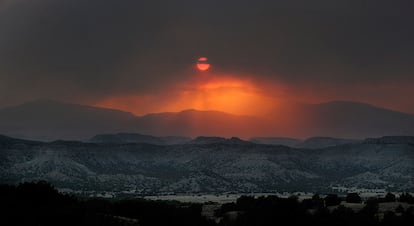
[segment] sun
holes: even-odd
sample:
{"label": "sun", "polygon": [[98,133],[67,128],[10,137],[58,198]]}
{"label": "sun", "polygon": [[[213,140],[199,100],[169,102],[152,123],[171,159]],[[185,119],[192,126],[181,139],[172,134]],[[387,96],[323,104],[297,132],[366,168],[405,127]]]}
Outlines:
{"label": "sun", "polygon": [[209,62],[208,63],[208,58],[204,57],[200,57],[197,62],[198,63],[196,63],[198,70],[203,71],[207,71],[210,67],[211,66]]}

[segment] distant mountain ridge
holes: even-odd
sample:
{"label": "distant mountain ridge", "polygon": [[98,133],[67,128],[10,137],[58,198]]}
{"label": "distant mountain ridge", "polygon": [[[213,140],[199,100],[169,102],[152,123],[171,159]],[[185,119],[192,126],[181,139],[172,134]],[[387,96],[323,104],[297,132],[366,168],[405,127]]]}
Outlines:
{"label": "distant mountain ridge", "polygon": [[[0,133],[21,138],[48,141],[63,139],[68,140],[87,140],[91,137],[101,134],[131,133],[150,134],[157,136],[170,137],[170,140],[175,137],[187,137],[195,135],[215,136],[229,136],[236,131],[250,131],[248,129],[252,123],[260,121],[254,117],[246,116],[237,116],[222,112],[212,111],[204,111],[188,110],[175,113],[171,112],[167,113],[150,114],[143,116],[135,116],[131,113],[122,111],[88,106],[75,104],[67,104],[54,101],[35,101],[16,106],[0,109]],[[247,132],[241,135],[247,135]]]}
{"label": "distant mountain ridge", "polygon": [[414,137],[410,136],[384,136],[386,137],[376,138],[368,138],[364,140],[364,143],[371,144],[410,144],[414,145]]}
{"label": "distant mountain ridge", "polygon": [[286,109],[281,109],[280,115],[282,123],[278,123],[282,127],[290,128],[293,132],[282,133],[283,136],[300,137],[342,137],[356,139],[360,139],[368,137],[397,136],[410,136],[414,135],[414,115],[387,109],[363,103],[347,101],[333,101],[319,104],[298,104]]}
{"label": "distant mountain ridge", "polygon": [[65,139],[82,140],[105,131],[112,132],[121,132],[128,127],[130,121],[134,119],[134,115],[130,113],[112,109],[99,108],[95,107],[73,104],[62,103],[54,101],[47,100],[45,101],[35,101],[12,107],[0,109],[0,133],[16,137],[23,138],[41,140],[52,140]]}
{"label": "distant mountain ridge", "polygon": [[118,133],[116,134],[103,134],[97,135],[88,140],[88,142],[97,143],[116,143],[120,144],[125,143],[146,143],[150,144],[163,145],[180,144],[188,142],[192,139],[188,137],[171,136],[163,137],[158,137],[149,135],[145,135],[136,133]]}
{"label": "distant mountain ridge", "polygon": [[54,101],[35,101],[16,106],[0,109],[0,133],[20,138],[42,140],[48,141],[61,139],[68,140],[86,140],[96,135],[103,134],[131,133],[148,134],[159,137],[172,136],[182,137],[215,136],[230,137],[235,136],[245,138],[254,136],[259,137],[346,137],[354,139],[359,139],[367,137],[377,137],[390,135],[407,136],[414,135],[414,115],[394,111],[376,107],[367,104],[343,101],[338,101],[319,104],[302,104],[289,108],[280,108],[275,116],[259,117],[234,115],[216,111],[207,111],[187,110],[180,112],[171,112],[151,114],[140,116],[136,116],[130,113],[117,110],[94,107],[75,104],[67,104]]}
{"label": "distant mountain ridge", "polygon": [[346,144],[350,144],[362,142],[362,140],[350,139],[337,138],[331,137],[312,137],[302,140],[292,138],[282,137],[256,137],[249,140],[249,141],[260,144],[279,145],[283,145],[291,147],[300,148],[305,148],[314,149],[331,147]]}
{"label": "distant mountain ridge", "polygon": [[[201,137],[185,144],[167,145],[157,145],[142,143],[119,144],[113,143],[91,143],[60,141],[52,142],[34,142],[0,136],[0,182],[13,184],[32,180],[47,180],[58,187],[78,191],[98,192],[102,191],[121,192],[137,195],[150,194],[193,193],[249,192],[302,191],[326,193],[334,191],[335,187],[374,189],[385,189],[393,191],[414,191],[414,146],[410,142],[414,137],[395,137],[377,138],[381,142],[369,143],[365,142],[341,145],[318,149],[310,149],[290,148],[286,146],[256,144],[235,138],[225,139]],[[380,139],[391,140],[394,143],[383,143]]]}
{"label": "distant mountain ridge", "polygon": [[329,137],[312,137],[307,139],[302,142],[295,145],[294,147],[305,148],[311,148],[315,149],[322,148],[337,146],[345,144],[348,144],[357,143],[361,142],[360,140],[350,139],[335,138]]}
{"label": "distant mountain ridge", "polygon": [[207,144],[251,144],[251,142],[243,140],[237,137],[232,137],[228,139],[221,137],[210,137],[200,136],[196,138],[187,143],[190,144],[202,144],[200,145]]}
{"label": "distant mountain ridge", "polygon": [[283,137],[253,137],[248,140],[251,142],[260,144],[279,145],[283,145],[293,147],[298,144],[302,142],[302,140],[293,138]]}

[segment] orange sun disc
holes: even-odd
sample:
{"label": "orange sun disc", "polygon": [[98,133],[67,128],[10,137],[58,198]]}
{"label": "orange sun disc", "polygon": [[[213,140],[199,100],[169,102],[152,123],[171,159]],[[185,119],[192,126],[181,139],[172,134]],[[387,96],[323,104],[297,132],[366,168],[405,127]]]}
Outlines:
{"label": "orange sun disc", "polygon": [[198,69],[201,71],[205,71],[209,69],[210,67],[210,63],[208,62],[208,58],[204,57],[200,57],[197,62],[197,64],[196,64]]}

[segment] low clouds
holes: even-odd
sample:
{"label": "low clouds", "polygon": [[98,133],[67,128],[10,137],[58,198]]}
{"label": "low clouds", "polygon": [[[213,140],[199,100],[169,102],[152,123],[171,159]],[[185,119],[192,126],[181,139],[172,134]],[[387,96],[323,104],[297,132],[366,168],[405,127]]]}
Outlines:
{"label": "low clouds", "polygon": [[[413,82],[414,30],[411,25],[414,20],[414,3],[410,1],[306,1],[302,0],[286,1],[215,1],[134,1],[34,0],[2,0],[0,4],[0,106],[37,98],[57,99],[76,102],[95,103],[112,96],[133,95],[156,95],[165,92],[173,84],[185,81],[195,75],[191,64],[201,55],[208,56],[216,72],[235,74],[253,79],[285,84],[292,92],[300,93],[310,89],[319,100],[340,98],[366,101],[414,112],[414,107],[405,102],[403,96],[413,94],[405,84]],[[388,92],[390,82],[398,94],[387,95],[380,92]],[[340,95],[330,90],[341,90]]]}

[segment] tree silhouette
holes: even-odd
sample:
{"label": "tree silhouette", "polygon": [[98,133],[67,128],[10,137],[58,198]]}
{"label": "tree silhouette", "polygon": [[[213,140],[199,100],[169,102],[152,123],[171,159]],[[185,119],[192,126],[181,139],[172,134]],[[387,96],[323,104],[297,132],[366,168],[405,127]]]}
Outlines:
{"label": "tree silhouette", "polygon": [[332,206],[339,205],[341,203],[341,199],[337,196],[339,195],[333,194],[329,194],[325,197],[324,202],[325,200],[325,206]]}
{"label": "tree silhouette", "polygon": [[347,194],[346,198],[346,202],[349,203],[361,203],[362,201],[360,196],[356,193],[350,193],[348,194]]}
{"label": "tree silhouette", "polygon": [[[74,225],[85,226],[117,226],[126,225],[155,226],[159,225],[178,226],[212,226],[217,224],[212,221],[208,220],[201,216],[202,204],[181,203],[174,201],[153,201],[142,199],[116,200],[78,198],[60,193],[49,184],[45,182],[36,183],[26,183],[16,186],[0,185],[0,225],[12,226],[41,225],[47,226],[54,225],[70,226]],[[217,217],[222,217],[218,225],[229,226],[259,226],[282,225],[310,225],[371,226],[414,225],[414,207],[405,209],[401,206],[397,207],[395,212],[391,211],[384,213],[384,220],[379,220],[378,215],[378,199],[369,199],[362,211],[356,212],[341,205],[329,209],[320,204],[324,201],[327,206],[337,206],[342,200],[336,195],[331,194],[322,199],[318,195],[301,202],[295,197],[283,198],[275,196],[258,197],[248,196],[242,196],[234,203],[223,204],[216,212]],[[400,196],[403,200],[412,198],[408,193]]]}
{"label": "tree silhouette", "polygon": [[396,200],[396,196],[393,194],[388,192],[385,197],[384,196],[383,202],[395,202]]}
{"label": "tree silhouette", "polygon": [[402,193],[399,198],[400,203],[401,202],[405,202],[410,204],[414,204],[414,197],[409,193]]}

